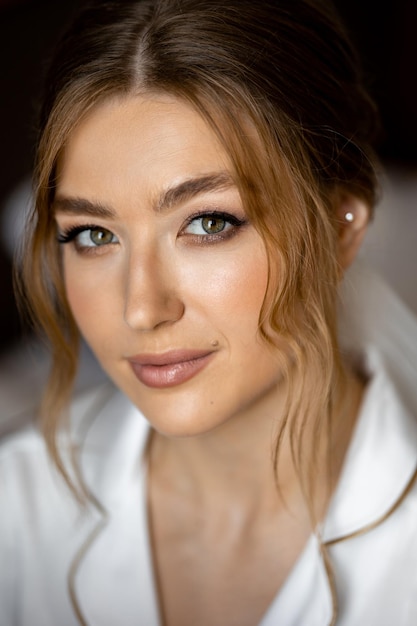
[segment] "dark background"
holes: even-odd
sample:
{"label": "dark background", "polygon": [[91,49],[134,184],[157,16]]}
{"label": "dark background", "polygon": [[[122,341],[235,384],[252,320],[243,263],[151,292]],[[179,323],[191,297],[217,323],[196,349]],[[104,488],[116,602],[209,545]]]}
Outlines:
{"label": "dark background", "polygon": [[[0,139],[1,143],[0,170],[0,214],[9,196],[20,182],[31,174],[36,115],[44,68],[50,52],[62,29],[83,0],[0,0]],[[380,156],[385,163],[417,171],[417,2],[413,0],[391,0],[385,3],[366,0],[336,0],[336,5],[344,18],[362,56],[370,89],[379,105],[385,131],[379,147]],[[21,329],[12,291],[10,254],[0,244],[0,356],[21,337]]]}

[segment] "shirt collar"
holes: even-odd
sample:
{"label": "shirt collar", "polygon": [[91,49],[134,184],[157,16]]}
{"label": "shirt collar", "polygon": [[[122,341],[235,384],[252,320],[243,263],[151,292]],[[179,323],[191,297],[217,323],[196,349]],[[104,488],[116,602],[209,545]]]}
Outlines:
{"label": "shirt collar", "polygon": [[332,541],[361,531],[383,519],[402,497],[414,475],[417,465],[417,396],[416,387],[417,341],[417,322],[411,313],[383,281],[368,268],[359,263],[347,275],[341,292],[340,339],[345,354],[360,366],[369,380],[356,426],[346,457],[337,488],[331,502],[322,533],[324,541]]}
{"label": "shirt collar", "polygon": [[416,470],[417,464],[417,424],[414,416],[403,403],[394,384],[382,368],[375,372],[366,392],[360,413],[339,480],[328,511],[322,533],[323,542],[332,541],[362,531],[383,519],[401,498]]}

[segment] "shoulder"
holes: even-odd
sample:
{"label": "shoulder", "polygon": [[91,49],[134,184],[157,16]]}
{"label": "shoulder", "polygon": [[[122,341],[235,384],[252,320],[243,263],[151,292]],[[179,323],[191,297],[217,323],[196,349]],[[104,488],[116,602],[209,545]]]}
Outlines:
{"label": "shoulder", "polygon": [[[74,622],[67,592],[67,577],[74,557],[85,539],[98,522],[98,513],[91,507],[82,508],[71,493],[57,471],[47,451],[43,437],[35,422],[29,417],[27,421],[32,423],[14,430],[0,439],[0,563],[0,596],[1,614],[7,624],[18,623],[32,624],[34,615],[39,619],[35,623],[56,624],[61,618],[67,625]],[[114,393],[105,384],[76,396],[70,408],[71,422],[76,430],[102,408]]]}
{"label": "shoulder", "polygon": [[[0,438],[0,510],[16,508],[22,511],[30,506],[46,505],[49,500],[66,499],[65,493],[71,501],[72,496],[49,455],[45,441],[37,422],[31,415],[24,419],[19,418],[16,424],[9,423],[8,432]],[[81,441],[90,425],[107,404],[114,400],[118,393],[111,384],[105,383],[76,395],[70,406],[69,413],[70,429],[62,429],[58,433],[58,443],[60,451],[68,469],[71,473],[71,463],[70,458],[73,450],[80,446]]]}
{"label": "shoulder", "polygon": [[417,317],[378,274],[372,269],[362,262],[356,262],[346,275],[340,289],[339,338],[342,351],[346,358],[353,361],[365,374],[372,376],[373,372],[383,369],[394,386],[406,409],[417,418],[417,387],[416,382],[417,360]]}
{"label": "shoulder", "polygon": [[[45,546],[52,541],[56,544],[60,537],[66,543],[82,519],[89,516],[91,507],[84,508],[80,506],[56,468],[49,454],[43,436],[35,422],[1,438],[0,445],[0,550],[9,549],[18,536],[19,551],[26,553],[34,552],[30,545]],[[70,408],[71,423],[76,437],[82,432],[81,427],[99,413],[116,393],[114,389],[105,384],[81,394],[74,398]],[[70,460],[73,448],[62,432],[59,436],[59,445],[66,467],[71,468]]]}
{"label": "shoulder", "polygon": [[[119,481],[136,463],[144,448],[149,430],[145,418],[111,383],[107,382],[75,396],[69,410],[69,429],[63,428],[58,432],[57,438],[59,450],[66,468],[72,477],[74,471],[73,456],[77,458],[77,467],[91,492],[104,497],[114,490],[118,491]],[[73,498],[49,455],[44,439],[37,424],[33,422],[0,438],[0,506],[16,506],[21,510],[31,507],[48,512],[49,504]]]}
{"label": "shoulder", "polygon": [[341,608],[340,626],[363,623],[385,626],[396,624],[407,626],[417,623],[417,575],[416,571],[417,553],[417,485],[415,481],[393,512],[377,521],[376,527],[370,527],[357,535],[353,536],[331,546],[330,551],[333,572],[336,580],[338,596]]}
{"label": "shoulder", "polygon": [[[35,414],[23,413],[3,422],[0,434],[0,462],[4,467],[11,463],[27,460],[34,454],[37,458],[46,453],[46,447]],[[72,429],[76,433],[87,417],[94,411],[98,411],[115,391],[110,385],[106,383],[79,393],[73,399],[69,408],[69,415]]]}

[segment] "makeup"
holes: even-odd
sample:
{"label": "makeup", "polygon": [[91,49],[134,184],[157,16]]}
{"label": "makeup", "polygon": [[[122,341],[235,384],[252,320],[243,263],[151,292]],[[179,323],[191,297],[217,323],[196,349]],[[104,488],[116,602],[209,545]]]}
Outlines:
{"label": "makeup", "polygon": [[215,353],[214,351],[179,350],[175,350],[161,354],[147,354],[137,355],[128,359],[134,373],[140,382],[148,387],[161,388],[172,387],[186,382],[199,373],[212,359]]}

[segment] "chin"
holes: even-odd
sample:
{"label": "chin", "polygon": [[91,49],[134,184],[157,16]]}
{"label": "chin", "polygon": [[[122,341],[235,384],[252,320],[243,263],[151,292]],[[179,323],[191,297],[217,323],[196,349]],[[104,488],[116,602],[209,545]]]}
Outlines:
{"label": "chin", "polygon": [[148,421],[153,429],[163,436],[175,439],[182,439],[203,436],[212,432],[219,428],[231,418],[224,416],[217,415],[209,416],[205,415],[203,421],[201,418],[201,411],[195,413],[191,415],[183,415],[179,418],[178,413],[174,416],[165,415],[162,420],[159,416],[154,419],[152,415],[142,411],[145,417]]}
{"label": "chin", "polygon": [[[141,412],[155,431],[168,438],[186,438],[203,436],[219,428],[232,419],[236,412],[234,409],[228,410],[223,407],[215,408],[215,401],[196,397],[189,397],[193,394],[185,394],[185,398],[178,397],[178,392],[174,393],[172,389],[170,392],[160,394],[156,402],[144,401],[143,397],[139,398],[129,395],[130,399]],[[211,407],[208,411],[206,407]]]}

